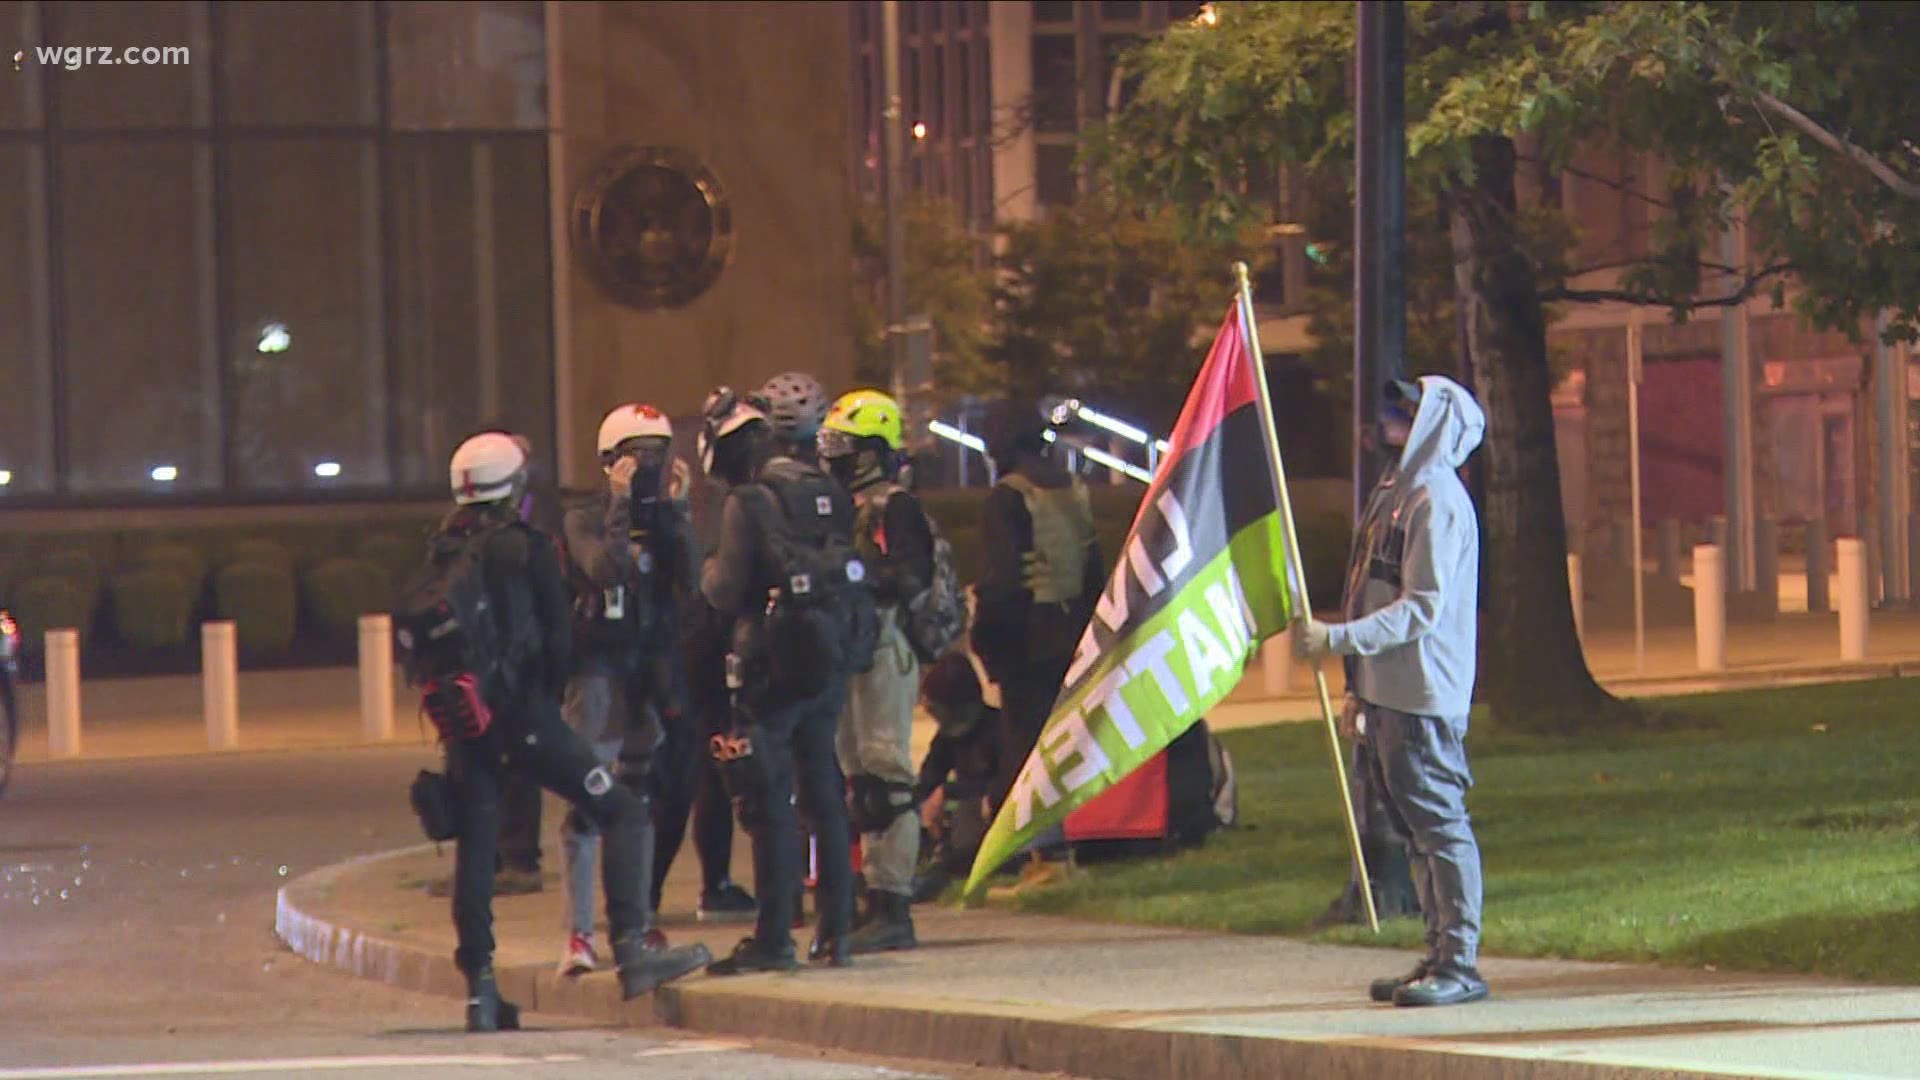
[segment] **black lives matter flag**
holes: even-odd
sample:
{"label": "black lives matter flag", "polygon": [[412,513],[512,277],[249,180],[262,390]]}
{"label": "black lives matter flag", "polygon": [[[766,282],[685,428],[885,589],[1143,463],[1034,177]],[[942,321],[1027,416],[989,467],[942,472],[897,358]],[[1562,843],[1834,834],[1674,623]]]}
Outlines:
{"label": "black lives matter flag", "polygon": [[966,889],[974,893],[997,867],[1044,830],[1151,759],[1232,690],[1264,639],[1285,630],[1293,612],[1276,462],[1257,399],[1259,367],[1237,304],[1230,309],[1187,400],[1157,473],[1148,488],[1107,587],[1081,641],[1050,718],[983,842]]}

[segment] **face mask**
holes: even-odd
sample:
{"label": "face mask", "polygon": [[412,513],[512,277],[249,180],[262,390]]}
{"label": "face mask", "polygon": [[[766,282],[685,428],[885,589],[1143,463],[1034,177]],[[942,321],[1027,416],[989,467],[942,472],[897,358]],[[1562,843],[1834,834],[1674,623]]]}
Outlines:
{"label": "face mask", "polygon": [[529,490],[522,494],[516,506],[516,512],[520,520],[524,523],[530,523],[533,513],[534,498]]}

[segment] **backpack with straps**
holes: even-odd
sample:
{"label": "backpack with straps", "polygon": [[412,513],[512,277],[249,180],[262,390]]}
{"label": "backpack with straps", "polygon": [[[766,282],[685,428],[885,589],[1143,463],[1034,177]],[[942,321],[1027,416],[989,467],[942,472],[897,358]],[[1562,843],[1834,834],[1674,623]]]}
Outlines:
{"label": "backpack with straps", "polygon": [[[922,664],[932,664],[958,642],[967,629],[969,616],[965,591],[954,567],[952,547],[935,520],[925,513],[923,505],[922,512],[926,518],[932,538],[932,575],[927,587],[904,604],[904,631],[910,647]],[[904,488],[890,484],[879,500],[875,513],[884,522],[887,503]]]}
{"label": "backpack with straps", "polygon": [[486,546],[500,529],[517,526],[455,520],[431,538],[426,562],[405,582],[393,614],[394,633],[403,653],[403,667],[410,685],[421,688],[423,710],[445,740],[478,738],[491,727],[491,702],[501,701],[512,689],[512,649],[506,628],[528,622],[532,613],[529,599],[527,612],[499,611],[488,589],[483,563]]}
{"label": "backpack with straps", "polygon": [[823,472],[792,461],[778,460],[768,465],[756,482],[771,494],[782,525],[768,536],[780,575],[766,615],[765,632],[774,692],[782,697],[809,698],[826,691],[835,672],[861,673],[871,669],[878,639],[878,609],[864,566],[853,547],[853,503],[845,491]]}

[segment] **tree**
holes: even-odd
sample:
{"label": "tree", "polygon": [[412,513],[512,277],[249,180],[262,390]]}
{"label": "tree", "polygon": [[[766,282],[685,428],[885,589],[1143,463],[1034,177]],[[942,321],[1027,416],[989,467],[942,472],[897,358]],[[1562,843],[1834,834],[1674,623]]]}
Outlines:
{"label": "tree", "polygon": [[[942,405],[970,394],[993,393],[995,373],[985,360],[991,332],[993,277],[984,257],[984,242],[965,231],[951,203],[914,195],[905,206],[906,282],[908,312],[928,315],[934,331],[934,384]],[[863,203],[854,220],[855,281],[856,378],[869,386],[890,387],[892,360],[885,334],[886,224],[882,207]]]}
{"label": "tree", "polygon": [[1215,328],[1233,295],[1228,269],[1242,237],[1186,241],[1169,212],[1144,212],[1097,192],[1035,221],[1004,226],[997,264],[1001,282],[995,293],[996,333],[990,356],[1000,385],[1008,394],[1032,400],[1050,394],[1077,396],[1159,433],[1169,431],[1200,360],[1195,349]]}
{"label": "tree", "polygon": [[[1447,217],[1456,291],[1475,387],[1490,417],[1484,456],[1487,615],[1483,688],[1497,718],[1518,726],[1561,727],[1637,717],[1593,681],[1574,632],[1564,566],[1566,544],[1551,412],[1547,304],[1615,300],[1663,306],[1679,321],[1702,306],[1739,304],[1763,287],[1784,295],[1791,272],[1799,309],[1819,324],[1857,332],[1863,312],[1897,308],[1892,333],[1912,336],[1920,293],[1920,185],[1914,182],[1919,80],[1886,46],[1920,27],[1909,5],[1816,3],[1498,3],[1408,4],[1408,182],[1415,199],[1433,198]],[[1350,163],[1354,122],[1345,84],[1354,42],[1353,3],[1218,3],[1210,26],[1177,27],[1132,56],[1140,91],[1097,141],[1092,156],[1123,189],[1175,208],[1191,230],[1213,236],[1259,215],[1243,181],[1248,171],[1290,163],[1324,171]],[[1549,207],[1524,206],[1516,187],[1521,168],[1568,169],[1576,148],[1598,140],[1657,157],[1667,165],[1667,186],[1647,253],[1603,266],[1569,266],[1571,228]],[[1755,246],[1750,264],[1722,266],[1701,254],[1737,214],[1746,218]]]}

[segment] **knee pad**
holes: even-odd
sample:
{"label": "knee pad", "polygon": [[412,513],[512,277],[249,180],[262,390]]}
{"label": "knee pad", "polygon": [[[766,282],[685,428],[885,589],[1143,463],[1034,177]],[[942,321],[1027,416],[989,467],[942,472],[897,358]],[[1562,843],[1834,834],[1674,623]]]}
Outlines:
{"label": "knee pad", "polygon": [[854,830],[861,833],[876,833],[884,831],[898,818],[914,811],[916,803],[912,784],[885,780],[870,774],[855,774],[850,778],[849,817]]}
{"label": "knee pad", "polygon": [[751,834],[757,834],[766,824],[769,799],[773,797],[771,777],[765,758],[757,746],[762,732],[756,725],[733,734],[715,734],[710,741],[710,753],[717,766],[723,786],[732,802],[741,827]]}

